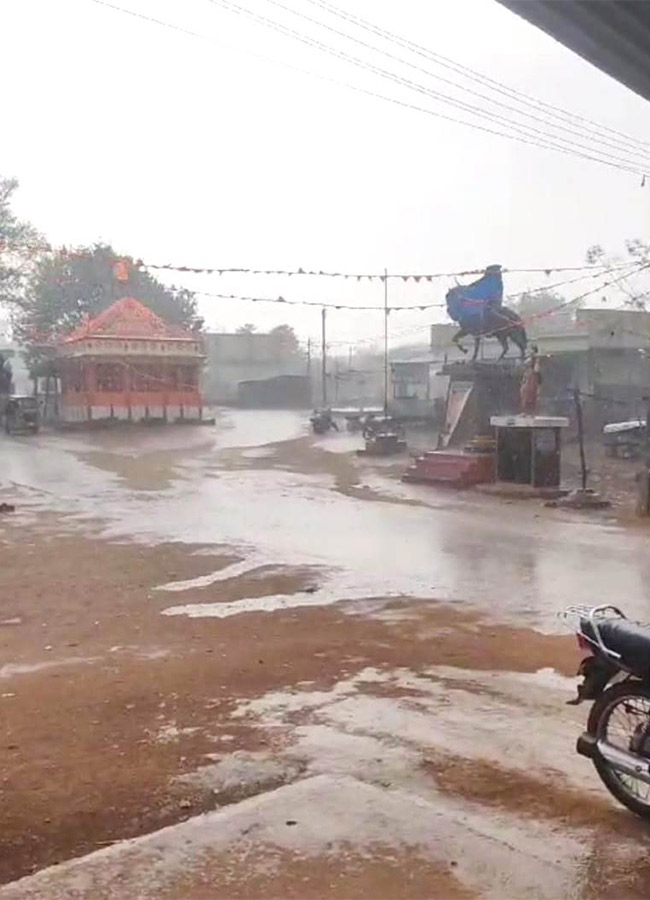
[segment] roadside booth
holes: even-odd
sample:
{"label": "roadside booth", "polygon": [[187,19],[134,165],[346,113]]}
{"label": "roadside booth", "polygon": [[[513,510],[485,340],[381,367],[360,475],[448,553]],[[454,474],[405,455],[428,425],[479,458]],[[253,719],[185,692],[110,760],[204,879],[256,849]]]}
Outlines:
{"label": "roadside booth", "polygon": [[526,485],[537,488],[556,488],[560,486],[561,468],[561,430],[569,426],[569,419],[561,417],[515,415],[517,416],[494,416],[489,420],[496,433],[496,456],[495,465],[497,481],[501,482]]}

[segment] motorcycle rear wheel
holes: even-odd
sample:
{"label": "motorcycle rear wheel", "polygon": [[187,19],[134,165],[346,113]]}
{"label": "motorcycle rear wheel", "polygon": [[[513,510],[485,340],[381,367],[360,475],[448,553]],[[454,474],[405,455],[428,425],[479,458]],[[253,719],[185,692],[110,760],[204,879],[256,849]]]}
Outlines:
{"label": "motorcycle rear wheel", "polygon": [[[612,686],[601,695],[592,706],[588,721],[587,729],[590,734],[628,751],[632,750],[630,743],[639,732],[639,728],[646,730],[650,719],[650,688],[639,682],[629,681]],[[650,821],[650,785],[617,770],[603,760],[594,758],[593,763],[602,781],[613,796],[631,811]],[[643,755],[650,755],[650,739],[645,737]]]}

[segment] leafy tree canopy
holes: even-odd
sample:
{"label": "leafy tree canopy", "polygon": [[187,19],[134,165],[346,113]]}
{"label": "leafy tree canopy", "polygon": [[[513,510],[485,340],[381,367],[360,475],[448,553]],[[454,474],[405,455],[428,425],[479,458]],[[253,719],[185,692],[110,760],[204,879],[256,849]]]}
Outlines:
{"label": "leafy tree canopy", "polygon": [[290,356],[297,355],[300,351],[299,341],[293,328],[285,323],[272,329],[270,333],[277,339],[282,355]]}
{"label": "leafy tree canopy", "polygon": [[0,177],[0,303],[13,303],[23,295],[25,284],[31,268],[35,249],[39,245],[40,238],[36,230],[28,223],[21,221],[12,210],[11,204],[14,193],[18,187],[17,179]]}
{"label": "leafy tree canopy", "polygon": [[[169,324],[191,328],[200,327],[195,296],[189,291],[166,287],[145,270],[136,266],[130,257],[118,256],[111,246],[97,243],[89,247],[80,247],[73,250],[62,249],[52,253],[44,254],[39,258],[29,279],[24,295],[15,307],[13,326],[16,338],[28,348],[28,359],[32,370],[47,353],[45,346],[58,335],[72,330],[87,316],[93,317],[124,296],[131,296],[145,304]],[[122,282],[116,278],[116,263],[120,264],[128,280]]]}
{"label": "leafy tree canopy", "polygon": [[594,245],[588,249],[586,257],[588,263],[594,265],[603,265],[606,275],[608,271],[618,279],[621,275],[625,275],[625,270],[615,272],[614,268],[626,263],[630,264],[629,275],[617,281],[615,288],[623,293],[627,297],[623,304],[629,308],[646,311],[650,305],[650,295],[646,287],[642,286],[635,277],[642,270],[650,268],[650,243],[637,238],[625,241],[625,256],[617,256],[608,254],[601,245]]}

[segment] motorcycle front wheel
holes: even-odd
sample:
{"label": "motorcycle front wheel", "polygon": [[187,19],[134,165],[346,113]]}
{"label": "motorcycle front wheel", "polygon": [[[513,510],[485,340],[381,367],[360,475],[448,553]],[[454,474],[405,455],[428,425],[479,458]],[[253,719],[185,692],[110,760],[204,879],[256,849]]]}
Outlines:
{"label": "motorcycle front wheel", "polygon": [[[590,734],[621,749],[650,758],[650,689],[639,682],[629,681],[615,685],[607,690],[596,700],[590,712],[587,729]],[[602,759],[594,758],[594,765],[602,781],[613,796],[635,814],[650,821],[650,785],[613,767]]]}

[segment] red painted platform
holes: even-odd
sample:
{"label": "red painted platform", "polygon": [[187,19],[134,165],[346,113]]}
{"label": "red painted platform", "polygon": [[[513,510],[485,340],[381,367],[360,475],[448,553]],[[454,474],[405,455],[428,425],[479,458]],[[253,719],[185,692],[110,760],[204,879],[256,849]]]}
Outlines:
{"label": "red painted platform", "polygon": [[495,475],[495,466],[493,454],[486,454],[468,453],[461,451],[441,450],[443,451],[428,451],[424,455],[417,457],[402,478],[404,482],[417,483],[438,484],[461,488],[494,481]]}

